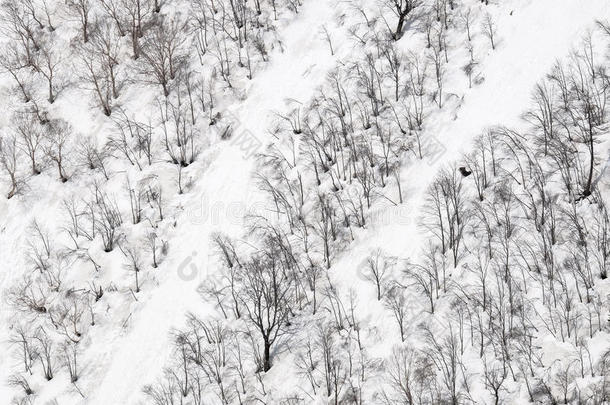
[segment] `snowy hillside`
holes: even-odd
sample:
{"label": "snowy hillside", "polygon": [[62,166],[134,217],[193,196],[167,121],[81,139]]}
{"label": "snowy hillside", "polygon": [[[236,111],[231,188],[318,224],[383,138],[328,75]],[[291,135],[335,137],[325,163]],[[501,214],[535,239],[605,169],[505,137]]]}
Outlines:
{"label": "snowy hillside", "polygon": [[216,404],[601,404],[610,403],[610,167],[610,3],[605,0],[346,0],[0,0],[0,193],[0,404],[191,405]]}

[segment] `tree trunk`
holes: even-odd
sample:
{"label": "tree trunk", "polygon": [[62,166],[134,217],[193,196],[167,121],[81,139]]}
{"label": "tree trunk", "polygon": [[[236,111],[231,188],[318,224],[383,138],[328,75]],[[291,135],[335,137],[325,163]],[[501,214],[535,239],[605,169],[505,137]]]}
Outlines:
{"label": "tree trunk", "polygon": [[394,40],[399,40],[402,36],[402,32],[405,19],[406,15],[401,13],[399,16],[399,18],[396,30],[394,34]]}
{"label": "tree trunk", "polygon": [[264,347],[264,363],[263,368],[266,373],[271,367],[270,358],[270,346],[271,346],[270,342],[266,339],[265,338]]}

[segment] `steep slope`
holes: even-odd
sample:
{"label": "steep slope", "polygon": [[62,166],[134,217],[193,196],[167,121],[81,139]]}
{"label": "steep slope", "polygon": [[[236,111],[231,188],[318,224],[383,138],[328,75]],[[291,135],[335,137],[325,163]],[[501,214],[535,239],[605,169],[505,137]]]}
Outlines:
{"label": "steep slope", "polygon": [[[334,69],[354,62],[363,50],[350,34],[351,23],[359,18],[351,5],[339,5],[323,0],[305,0],[295,16],[280,22],[277,35],[281,43],[268,53],[269,62],[253,79],[243,93],[243,99],[225,102],[222,116],[232,121],[232,137],[209,146],[189,168],[188,175],[193,184],[186,193],[171,199],[172,223],[163,229],[171,247],[159,268],[147,272],[146,287],[138,295],[124,291],[120,299],[109,298],[106,304],[113,316],[88,332],[87,351],[83,355],[83,378],[75,385],[81,394],[57,377],[37,392],[35,403],[120,405],[150,403],[141,391],[143,385],[157,380],[174,355],[174,331],[184,327],[186,313],[193,312],[204,318],[218,312],[217,305],[201,295],[200,284],[220,279],[222,263],[211,237],[219,231],[234,239],[246,238],[246,215],[253,214],[273,217],[267,195],[262,191],[256,176],[261,169],[254,154],[264,152],[269,144],[286,145],[275,129],[285,121],[279,118],[297,105],[307,105],[317,93],[329,90],[327,77]],[[340,249],[327,277],[345,295],[353,289],[358,297],[356,305],[368,353],[375,362],[390,357],[392,348],[401,341],[391,315],[377,299],[374,288],[361,266],[375,249],[382,248],[389,255],[417,260],[427,240],[419,222],[426,204],[425,193],[443,167],[463,165],[462,154],[471,150],[475,137],[494,125],[522,127],[521,114],[530,102],[532,89],[549,71],[557,59],[565,58],[600,17],[610,16],[610,4],[603,0],[590,0],[586,6],[569,0],[514,0],[486,7],[497,27],[497,49],[491,50],[480,32],[473,40],[478,57],[479,82],[470,89],[461,69],[468,61],[468,54],[457,41],[448,58],[450,67],[445,86],[447,101],[442,109],[431,109],[423,132],[440,151],[433,159],[406,159],[400,177],[404,201],[399,204],[375,203],[368,214],[369,225],[355,231],[355,239]],[[27,207],[0,201],[0,290],[6,290],[22,272],[8,271],[13,268],[25,268],[25,262],[18,255],[27,238],[24,221],[31,218],[31,211],[43,213],[50,201],[56,209],[60,203],[58,198],[48,197],[43,204],[32,203]],[[264,377],[267,389],[273,392],[269,404],[281,397],[289,398],[302,382],[294,368],[292,354],[285,347],[274,354],[274,366]],[[425,48],[419,33],[409,31],[397,44],[405,52]],[[303,316],[294,332],[293,342],[303,342],[316,321]],[[12,315],[4,298],[1,304],[8,327],[0,331],[2,346],[8,349]],[[10,350],[3,350],[0,354],[0,365],[12,363]],[[11,398],[12,388],[0,386],[0,398]],[[5,382],[12,371],[0,366],[0,379]],[[117,272],[121,262],[113,258],[106,264]],[[426,317],[418,306],[413,302],[412,315]],[[316,403],[320,398],[306,397],[301,403]],[[333,56],[323,29],[332,38]],[[389,187],[387,198],[394,198],[395,190]],[[470,1],[470,7],[484,7],[477,1]],[[380,399],[367,397],[368,403],[379,403]],[[600,185],[607,188],[607,180],[601,179]],[[599,345],[609,343],[603,335]],[[515,397],[515,404],[528,398]]]}
{"label": "steep slope", "polygon": [[108,350],[110,359],[109,365],[103,367],[103,378],[85,402],[89,404],[130,404],[140,397],[139,386],[143,381],[152,381],[169,357],[171,350],[171,330],[180,326],[187,311],[206,313],[205,305],[197,291],[198,285],[208,277],[214,277],[214,253],[211,249],[212,233],[222,231],[236,237],[242,236],[244,223],[242,216],[256,208],[256,201],[261,198],[253,179],[255,150],[251,150],[247,145],[263,145],[269,142],[268,130],[275,118],[274,112],[283,110],[287,100],[307,98],[332,64],[332,59],[327,56],[326,44],[317,33],[323,25],[332,22],[333,12],[325,1],[312,1],[304,4],[295,19],[279,32],[282,42],[282,49],[277,49],[269,55],[271,62],[255,79],[246,93],[244,102],[228,108],[239,121],[234,128],[234,139],[225,142],[207,152],[202,166],[194,176],[197,181],[182,203],[184,211],[178,218],[172,245],[176,246],[161,270],[166,274],[159,275],[159,284],[146,299],[133,308],[127,329],[122,337],[111,343],[97,342],[100,352]]}

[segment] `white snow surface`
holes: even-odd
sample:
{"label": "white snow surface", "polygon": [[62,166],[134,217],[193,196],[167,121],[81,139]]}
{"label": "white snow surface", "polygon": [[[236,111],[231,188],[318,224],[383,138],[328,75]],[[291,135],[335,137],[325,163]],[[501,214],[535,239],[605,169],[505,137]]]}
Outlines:
{"label": "white snow surface", "polygon": [[[195,175],[196,185],[184,201],[185,212],[178,220],[178,229],[172,243],[176,248],[161,270],[165,273],[159,277],[159,285],[135,308],[125,335],[103,349],[113,348],[110,362],[104,368],[101,382],[88,399],[86,403],[98,405],[135,403],[140,396],[139,383],[153,381],[168,359],[171,350],[170,331],[180,325],[187,310],[201,312],[202,300],[196,290],[198,285],[211,269],[209,260],[213,254],[210,250],[212,231],[222,231],[234,237],[241,236],[243,220],[239,217],[253,208],[258,196],[256,185],[252,180],[254,160],[240,149],[236,142],[229,141],[208,152],[209,166],[204,167]],[[269,66],[254,80],[243,103],[235,106],[230,112],[240,120],[240,128],[246,128],[261,142],[268,142],[267,128],[274,118],[274,112],[283,110],[286,99],[307,97],[315,88],[311,83],[319,83],[332,63],[325,56],[327,46],[316,33],[323,23],[328,21],[333,15],[329,2],[314,0],[305,5],[294,22],[283,30],[284,53],[279,50],[271,54]],[[190,256],[197,269],[197,274],[184,280],[178,270],[179,265]]]}
{"label": "white snow surface", "polygon": [[[44,404],[56,398],[58,404],[129,405],[142,402],[141,386],[159,376],[170,355],[172,330],[181,326],[188,311],[205,314],[208,308],[196,288],[205,277],[213,277],[215,260],[209,236],[219,230],[237,238],[243,234],[243,214],[255,208],[262,197],[253,178],[256,163],[232,139],[210,147],[189,172],[195,185],[179,199],[183,212],[176,217],[176,227],[172,232],[169,255],[145,286],[137,301],[127,300],[131,304],[112,309],[121,314],[125,327],[117,330],[117,324],[100,322],[99,326],[90,330],[87,369],[83,372],[96,378],[82,378],[86,398],[64,392],[62,379],[56,378],[39,392],[38,403]],[[490,50],[483,60],[484,83],[468,89],[463,77],[446,85],[450,92],[464,95],[463,99],[450,101],[454,111],[447,108],[428,121],[427,131],[432,131],[447,149],[441,160],[433,163],[415,162],[403,175],[405,202],[401,208],[384,208],[378,223],[361,233],[331,270],[333,281],[355,288],[371,320],[382,315],[380,305],[374,300],[372,286],[355,275],[356,268],[373,248],[382,247],[391,254],[404,257],[417,252],[421,242],[417,221],[423,202],[423,192],[441,167],[453,161],[459,161],[461,153],[468,151],[473,138],[487,128],[499,123],[518,126],[520,115],[529,102],[532,88],[549,70],[556,59],[565,57],[598,18],[610,15],[610,3],[606,0],[514,0],[503,2],[493,9],[500,40],[495,51]],[[275,112],[284,111],[290,99],[305,103],[323,82],[338,59],[358,50],[343,41],[335,20],[336,3],[327,0],[304,0],[303,6],[291,22],[284,23],[277,33],[283,44],[271,52],[265,69],[254,78],[242,101],[228,107],[240,121],[240,129],[248,129],[263,145],[274,140],[268,131],[276,120]],[[42,220],[49,206],[59,205],[52,193],[26,208],[0,198],[0,287],[4,288],[20,269],[18,256],[24,239],[24,223],[35,215]],[[9,356],[7,327],[0,330],[0,382],[5,383]],[[323,26],[333,27],[331,32],[336,34],[335,55],[331,56],[326,42],[320,32]],[[269,378],[278,389],[291,384],[272,368]],[[378,323],[380,335],[397,337],[392,322]],[[375,355],[387,355],[392,344],[387,341],[376,349]],[[0,385],[0,404],[9,396],[9,389]]]}

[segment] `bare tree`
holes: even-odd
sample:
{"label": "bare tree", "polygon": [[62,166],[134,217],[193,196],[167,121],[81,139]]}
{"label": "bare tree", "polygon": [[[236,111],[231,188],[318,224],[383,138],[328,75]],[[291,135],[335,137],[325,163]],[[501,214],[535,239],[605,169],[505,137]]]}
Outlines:
{"label": "bare tree", "polygon": [[388,272],[390,274],[395,263],[395,259],[387,256],[383,253],[381,249],[378,249],[371,253],[370,257],[366,261],[366,270],[365,277],[375,285],[376,289],[377,300],[380,301],[384,294],[387,284]]}
{"label": "bare tree", "polygon": [[57,119],[50,122],[47,127],[47,142],[44,146],[43,149],[47,157],[56,163],[59,178],[61,182],[65,182],[69,179],[65,172],[65,162],[68,151],[66,150],[72,129],[66,121],[59,119]]}
{"label": "bare tree", "polygon": [[70,12],[78,18],[81,25],[82,34],[83,42],[86,43],[89,41],[90,29],[90,15],[92,8],[92,2],[89,0],[67,0],[66,3]]}
{"label": "bare tree", "polygon": [[401,340],[404,343],[406,336],[409,311],[408,305],[407,294],[404,287],[397,283],[394,283],[390,288],[384,298],[384,302],[387,308],[391,310],[399,329]]}
{"label": "bare tree", "polygon": [[100,67],[105,74],[101,75],[107,77],[110,81],[110,86],[112,90],[112,97],[116,99],[119,95],[123,80],[119,68],[120,34],[109,21],[103,20],[98,26],[91,36],[91,46],[94,51],[93,54],[100,59]]}
{"label": "bare tree", "polygon": [[48,291],[43,290],[40,286],[35,284],[31,277],[25,277],[21,280],[9,290],[7,295],[9,303],[19,312],[39,314],[47,314],[49,304]]}
{"label": "bare tree", "polygon": [[458,339],[450,327],[449,333],[443,336],[439,336],[429,329],[425,329],[426,342],[428,343],[428,353],[439,374],[441,383],[445,390],[446,400],[453,405],[458,405],[462,387],[461,384],[463,380],[460,376],[462,373]]}
{"label": "bare tree", "polygon": [[426,397],[432,397],[435,377],[436,377],[434,367],[428,356],[419,353],[413,349],[400,347],[393,350],[390,358],[385,361],[384,365],[385,373],[388,379],[389,392],[384,391],[382,395],[383,402],[388,405],[393,404],[402,404],[409,405],[413,404],[426,403]]}
{"label": "bare tree", "polygon": [[44,127],[34,120],[34,118],[31,114],[23,113],[16,113],[12,119],[12,123],[19,138],[19,145],[21,150],[27,154],[30,160],[32,174],[36,175],[40,174],[40,170],[37,153],[41,147],[44,139]]}
{"label": "bare tree", "polygon": [[129,245],[125,243],[118,243],[119,248],[127,260],[125,266],[128,270],[134,274],[135,282],[135,291],[136,293],[140,292],[140,287],[139,274],[143,267],[143,266],[139,249],[137,247]]}
{"label": "bare tree", "polygon": [[500,366],[494,361],[486,358],[483,360],[484,370],[485,384],[487,389],[493,393],[494,403],[496,405],[500,404],[500,393],[503,388],[503,385],[507,377],[507,369]]}
{"label": "bare tree", "polygon": [[389,4],[388,4],[397,17],[398,19],[395,29],[392,35],[395,41],[401,38],[403,34],[403,28],[407,18],[410,13],[417,7],[421,4],[421,0],[390,0]]}
{"label": "bare tree", "polygon": [[492,49],[495,50],[496,43],[495,40],[497,29],[496,24],[493,20],[493,18],[490,13],[487,13],[484,18],[482,25],[483,34],[489,39]]}
{"label": "bare tree", "polygon": [[[150,8],[149,6],[150,0],[118,0],[120,3],[121,14],[126,21],[123,25],[127,27],[127,30],[130,34],[133,56],[134,59],[138,59],[140,55],[140,40],[144,35],[144,29],[150,15]],[[121,32],[121,27],[117,29]],[[116,27],[120,27],[118,23]],[[114,2],[109,0],[109,3]]]}
{"label": "bare tree", "polygon": [[147,250],[151,253],[152,257],[152,267],[157,269],[158,265],[158,235],[153,231],[149,231],[146,236],[146,241],[147,245],[146,246]]}
{"label": "bare tree", "polygon": [[595,145],[598,141],[599,134],[607,125],[608,80],[601,81],[596,76],[596,69],[592,56],[586,51],[573,55],[572,77],[570,78],[571,86],[574,96],[570,113],[576,127],[579,140],[587,147],[588,163],[588,169],[582,183],[582,197],[588,197],[592,192],[593,176],[595,164]]}
{"label": "bare tree", "polygon": [[124,37],[126,33],[127,18],[123,15],[123,0],[99,0],[99,4],[106,15],[108,20],[103,20],[101,24],[103,25],[109,22],[114,25],[120,37]]}
{"label": "bare tree", "polygon": [[54,378],[55,363],[55,354],[56,350],[52,339],[45,330],[44,328],[40,327],[33,336],[37,353],[37,357],[40,362],[43,369],[45,379],[50,380]]}
{"label": "bare tree", "polygon": [[0,17],[3,20],[2,29],[6,36],[12,38],[15,44],[15,49],[18,49],[18,53],[22,55],[26,66],[30,66],[33,64],[35,53],[39,51],[41,47],[41,40],[37,29],[39,27],[29,10],[24,6],[24,2],[17,2],[7,1],[2,3]]}
{"label": "bare tree", "polygon": [[100,61],[96,58],[97,52],[93,51],[83,50],[80,59],[83,70],[82,80],[87,84],[90,90],[95,96],[96,103],[101,109],[105,116],[110,116],[112,111],[113,83],[110,74],[110,69],[106,69],[105,61]]}
{"label": "bare tree", "polygon": [[462,12],[459,16],[462,24],[466,30],[467,36],[469,43],[472,39],[472,37],[471,30],[473,17],[472,14],[472,10],[471,8],[467,8],[466,10]]}
{"label": "bare tree", "polygon": [[18,324],[13,331],[9,341],[12,344],[18,347],[18,357],[22,360],[24,371],[32,376],[33,371],[32,368],[34,364],[36,354],[30,325],[26,323],[27,324]]}
{"label": "bare tree", "polygon": [[424,294],[429,303],[431,313],[435,313],[436,303],[438,299],[440,290],[447,291],[446,274],[446,266],[443,259],[443,256],[439,255],[438,249],[430,245],[425,253],[425,259],[422,264],[408,263],[405,272],[407,277],[411,282],[411,286],[415,287],[420,292]]}
{"label": "bare tree", "polygon": [[34,392],[29,383],[27,378],[21,374],[17,373],[10,376],[8,380],[8,385],[14,387],[18,387],[22,389],[25,395],[29,396],[35,393]]}
{"label": "bare tree", "polygon": [[[443,82],[445,74],[445,65],[446,61],[443,60],[443,44],[435,41],[430,49],[429,59],[431,60],[434,67],[437,89],[436,93],[434,98],[439,108],[442,108],[443,102]],[[438,32],[444,32],[442,29]]]}
{"label": "bare tree", "polygon": [[62,60],[57,49],[51,41],[43,42],[40,50],[36,55],[36,57],[32,63],[35,70],[43,76],[47,82],[48,94],[48,102],[52,105],[55,101],[60,87],[58,81],[59,80],[58,76]]}
{"label": "bare tree", "polygon": [[105,252],[111,252],[114,248],[120,237],[120,227],[123,222],[121,214],[116,202],[111,200],[106,193],[102,192],[97,186],[95,190],[94,201],[88,202],[88,209],[86,213],[93,229],[90,236],[94,237],[99,234],[102,239],[103,247]]}
{"label": "bare tree", "polygon": [[[427,92],[426,88],[428,75],[428,59],[422,61],[418,55],[410,54],[407,69],[409,76],[407,83],[407,89],[410,96],[410,102],[408,105],[407,120],[409,125],[409,129],[414,130],[421,130],[424,120],[424,109]],[[421,150],[420,157],[421,159]]]}
{"label": "bare tree", "polygon": [[18,152],[17,139],[14,135],[9,135],[5,134],[0,137],[0,164],[5,172],[8,176],[10,181],[10,188],[7,194],[7,199],[11,199],[18,191],[19,179],[18,181],[17,174],[19,156]]}
{"label": "bare tree", "polygon": [[109,174],[106,168],[106,161],[109,156],[108,150],[97,146],[93,137],[83,137],[77,145],[75,149],[80,161],[90,170],[93,170],[101,172],[107,181],[109,178]]}
{"label": "bare tree", "polygon": [[292,282],[283,266],[281,258],[273,250],[261,252],[243,265],[243,285],[238,297],[249,321],[257,330],[263,341],[262,370],[266,372],[271,368],[271,350],[274,344],[286,331],[286,327],[291,311],[290,295],[292,288]]}
{"label": "bare tree", "polygon": [[27,103],[32,99],[32,75],[29,68],[31,64],[31,56],[22,54],[23,52],[18,45],[10,44],[4,47],[0,53],[0,66],[4,72],[8,72],[15,82],[22,96],[24,102]]}
{"label": "bare tree", "polygon": [[78,347],[75,343],[71,342],[70,343],[66,343],[61,347],[62,355],[62,362],[65,367],[68,371],[70,378],[70,382],[73,383],[77,382],[79,377],[78,363],[77,359],[78,353]]}
{"label": "bare tree", "polygon": [[143,57],[142,69],[141,73],[144,81],[153,83],[162,87],[164,96],[168,97],[171,89],[170,82],[176,78],[183,63],[184,59],[184,54],[183,45],[186,39],[185,30],[185,24],[176,19],[171,19],[152,28],[146,40],[142,46],[141,53]]}
{"label": "bare tree", "polygon": [[444,254],[450,249],[453,256],[454,267],[456,267],[463,252],[463,248],[462,244],[468,218],[468,209],[466,203],[462,182],[462,176],[458,174],[458,170],[447,171],[445,170],[430,187],[428,191],[428,204],[425,210],[429,215],[426,224],[438,241],[441,249],[441,253]]}

